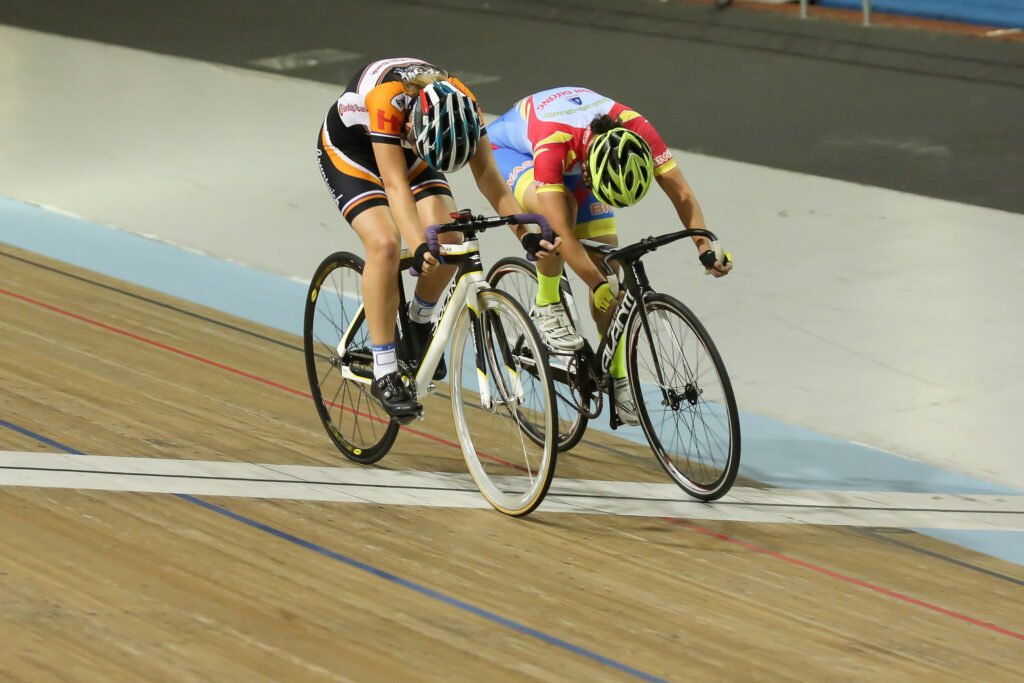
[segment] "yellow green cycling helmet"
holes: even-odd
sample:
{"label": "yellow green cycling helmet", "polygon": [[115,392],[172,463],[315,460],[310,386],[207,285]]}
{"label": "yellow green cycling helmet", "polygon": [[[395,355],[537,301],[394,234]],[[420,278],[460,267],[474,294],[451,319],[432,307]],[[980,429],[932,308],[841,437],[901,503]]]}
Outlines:
{"label": "yellow green cycling helmet", "polygon": [[643,197],[650,187],[653,176],[653,159],[650,145],[637,133],[620,126],[594,136],[587,153],[587,162],[591,189],[598,200],[617,208],[633,205]]}

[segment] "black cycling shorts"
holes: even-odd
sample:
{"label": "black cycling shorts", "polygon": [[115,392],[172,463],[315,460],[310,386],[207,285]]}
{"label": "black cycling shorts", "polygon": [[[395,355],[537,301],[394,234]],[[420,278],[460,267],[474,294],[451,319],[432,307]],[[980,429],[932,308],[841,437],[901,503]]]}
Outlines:
{"label": "black cycling shorts", "polygon": [[[371,148],[354,153],[334,147],[327,138],[326,133],[323,129],[318,137],[317,153],[320,170],[336,204],[346,220],[351,224],[354,218],[363,211],[374,206],[388,206],[388,199]],[[407,175],[414,199],[418,201],[428,196],[441,195],[453,196],[444,174],[433,169],[411,151],[406,149]]]}

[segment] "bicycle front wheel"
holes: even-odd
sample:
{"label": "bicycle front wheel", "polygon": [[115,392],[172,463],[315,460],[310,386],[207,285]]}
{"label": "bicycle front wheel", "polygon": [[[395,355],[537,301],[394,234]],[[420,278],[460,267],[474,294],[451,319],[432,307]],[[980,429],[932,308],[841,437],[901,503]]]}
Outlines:
{"label": "bicycle front wheel", "polygon": [[547,356],[539,335],[520,305],[507,293],[496,290],[483,290],[478,294],[479,310],[474,312],[468,307],[461,313],[453,334],[450,383],[455,426],[468,468],[481,493],[497,510],[512,516],[527,515],[541,503],[553,479],[557,450],[557,414]]}
{"label": "bicycle front wheel", "polygon": [[672,479],[691,496],[708,501],[720,498],[731,488],[737,474],[740,460],[740,424],[732,387],[722,359],[707,331],[694,314],[678,300],[664,294],[647,294],[643,306],[648,325],[644,325],[640,312],[633,315],[627,330],[627,363],[631,390],[636,401],[643,430],[659,462]]}
{"label": "bicycle front wheel", "polygon": [[378,461],[388,452],[396,437],[399,427],[370,394],[373,364],[372,347],[362,305],[361,280],[364,261],[359,257],[346,252],[337,252],[326,258],[315,271],[306,299],[303,336],[306,367],[310,388],[320,420],[336,447],[350,459],[361,464],[370,464]]}
{"label": "bicycle front wheel", "polygon": [[[559,419],[558,428],[559,452],[566,452],[579,443],[588,425],[589,399],[581,389],[584,378],[576,371],[583,366],[582,353],[560,353],[550,352],[549,361],[553,378]],[[498,288],[513,296],[526,312],[535,304],[538,286],[535,266],[527,260],[517,257],[501,258],[490,270],[486,278],[491,287]],[[567,312],[574,325],[578,327],[579,321],[575,320],[576,312],[568,281],[563,277],[560,283],[560,293]]]}

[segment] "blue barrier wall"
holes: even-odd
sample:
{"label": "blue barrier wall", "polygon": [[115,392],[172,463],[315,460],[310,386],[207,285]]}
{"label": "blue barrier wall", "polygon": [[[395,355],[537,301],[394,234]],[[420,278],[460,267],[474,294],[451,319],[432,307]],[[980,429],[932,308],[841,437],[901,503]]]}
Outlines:
{"label": "blue barrier wall", "polygon": [[[986,26],[1014,28],[1024,28],[1024,0],[871,0],[871,12],[897,14]],[[821,0],[820,6],[826,7],[861,10],[862,0]]]}

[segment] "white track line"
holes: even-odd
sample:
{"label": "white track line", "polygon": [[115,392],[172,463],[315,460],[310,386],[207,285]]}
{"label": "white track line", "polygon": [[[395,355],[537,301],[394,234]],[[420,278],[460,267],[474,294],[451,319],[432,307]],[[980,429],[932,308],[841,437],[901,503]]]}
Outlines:
{"label": "white track line", "polygon": [[[384,470],[354,467],[324,467],[0,451],[0,485],[194,495],[463,508],[488,508],[467,474]],[[1024,496],[795,490],[736,487],[723,499],[709,505],[689,498],[673,484],[556,479],[540,511],[637,516],[658,516],[768,523],[797,523],[831,525],[1024,531]]]}

